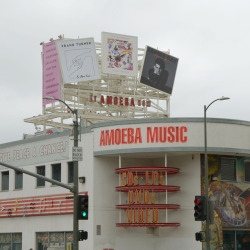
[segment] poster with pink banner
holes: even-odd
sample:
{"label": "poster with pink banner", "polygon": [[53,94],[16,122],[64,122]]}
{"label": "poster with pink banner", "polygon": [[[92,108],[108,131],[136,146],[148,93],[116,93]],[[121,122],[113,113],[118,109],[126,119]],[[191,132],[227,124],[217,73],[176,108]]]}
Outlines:
{"label": "poster with pink banner", "polygon": [[[51,41],[51,42],[43,44],[43,51],[42,55],[43,67],[43,97],[48,96],[53,97],[59,99],[61,98],[61,77],[60,68],[57,50],[56,47],[56,41]],[[43,99],[43,105],[45,105],[49,103],[55,102],[55,100],[49,100]]]}

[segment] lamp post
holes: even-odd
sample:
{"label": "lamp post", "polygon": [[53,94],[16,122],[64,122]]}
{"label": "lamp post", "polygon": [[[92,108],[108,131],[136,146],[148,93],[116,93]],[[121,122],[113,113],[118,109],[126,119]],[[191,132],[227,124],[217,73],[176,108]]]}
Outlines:
{"label": "lamp post", "polygon": [[[78,234],[79,226],[77,214],[78,206],[78,194],[79,190],[78,185],[78,161],[74,161],[73,164],[73,184],[74,182],[73,189],[74,204],[73,221],[73,248],[74,250],[78,250],[79,246],[78,241]],[[74,147],[78,147],[78,116],[77,109],[72,110],[69,106],[68,104],[67,104],[62,100],[48,96],[44,97],[43,98],[43,99],[52,100],[56,100],[63,103],[72,113],[73,115],[73,121],[74,125],[73,129],[74,135]]]}
{"label": "lamp post", "polygon": [[206,236],[206,242],[207,250],[210,250],[210,241],[209,228],[210,220],[209,215],[209,211],[208,192],[208,169],[207,150],[207,128],[206,113],[208,109],[214,102],[218,101],[222,101],[230,99],[229,97],[221,97],[211,102],[208,106],[204,105],[204,142],[205,164],[205,187],[206,213],[206,226],[205,230]]}

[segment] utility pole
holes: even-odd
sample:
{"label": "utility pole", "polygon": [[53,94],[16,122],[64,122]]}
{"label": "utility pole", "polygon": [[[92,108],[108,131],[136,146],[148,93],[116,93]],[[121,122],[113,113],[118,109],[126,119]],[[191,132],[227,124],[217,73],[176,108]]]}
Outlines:
{"label": "utility pole", "polygon": [[[73,248],[74,250],[78,250],[79,247],[78,236],[79,225],[78,220],[78,194],[79,190],[78,185],[78,161],[74,161],[73,164],[73,176],[74,188],[73,192],[74,196],[74,202],[73,229]],[[73,112],[74,118],[73,116],[74,128],[74,147],[78,147],[78,114],[76,109],[74,109]]]}
{"label": "utility pole", "polygon": [[[73,250],[78,250],[79,248],[78,235],[79,226],[78,219],[78,195],[79,191],[78,182],[78,160],[73,162],[73,180],[74,184],[73,189],[74,207],[73,222]],[[43,99],[52,100],[56,100],[63,103],[71,112],[73,115],[73,125],[74,143],[74,147],[78,147],[78,134],[79,136],[78,127],[79,127],[78,120],[78,114],[77,109],[72,110],[68,104],[63,101],[63,100],[48,96],[44,97],[43,98]]]}
{"label": "utility pole", "polygon": [[206,249],[209,250],[210,250],[210,235],[209,233],[210,217],[209,203],[208,198],[209,200],[208,193],[208,166],[207,147],[207,124],[206,113],[208,109],[214,102],[218,101],[222,101],[230,99],[229,97],[223,97],[216,99],[209,104],[208,106],[204,105],[204,146],[205,164],[205,194],[206,212],[206,220],[205,231],[206,245]]}

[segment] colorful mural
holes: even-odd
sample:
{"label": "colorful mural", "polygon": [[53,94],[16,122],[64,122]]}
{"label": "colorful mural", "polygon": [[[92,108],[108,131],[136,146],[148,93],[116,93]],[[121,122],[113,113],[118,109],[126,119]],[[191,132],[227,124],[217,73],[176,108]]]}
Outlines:
{"label": "colorful mural", "polygon": [[[247,190],[243,192],[243,190],[232,184],[227,182],[222,183],[217,181],[211,183],[209,189],[210,187],[209,194],[209,198],[214,201],[214,208],[222,218],[223,227],[235,227],[233,226],[242,227],[247,226],[247,220],[250,220],[250,218],[247,219],[246,206],[247,206],[246,199],[240,194],[246,194]],[[249,191],[249,198],[250,196],[250,189]]]}
{"label": "colorful mural", "polygon": [[[209,190],[209,199],[214,202],[214,209],[218,214],[222,221],[222,227],[250,227],[250,183],[244,181],[244,161],[250,158],[236,157],[233,158],[236,159],[236,182],[225,181],[221,180],[220,166],[220,162],[221,156],[215,155],[208,155],[208,168]],[[202,182],[201,192],[204,193],[205,184],[204,177],[204,156],[201,157],[202,174],[201,178]]]}
{"label": "colorful mural", "polygon": [[[249,160],[250,158],[238,157],[233,157],[214,155],[208,155],[208,168],[209,194],[209,200],[213,201],[214,207],[214,223],[209,226],[212,232],[211,245],[211,249],[216,249],[223,244],[223,235],[222,230],[228,228],[245,229],[250,227],[250,183],[245,181],[244,161]],[[230,158],[236,160],[236,181],[223,181],[221,175],[220,163],[222,157]],[[201,155],[201,194],[204,194],[205,184],[205,178],[204,155]]]}

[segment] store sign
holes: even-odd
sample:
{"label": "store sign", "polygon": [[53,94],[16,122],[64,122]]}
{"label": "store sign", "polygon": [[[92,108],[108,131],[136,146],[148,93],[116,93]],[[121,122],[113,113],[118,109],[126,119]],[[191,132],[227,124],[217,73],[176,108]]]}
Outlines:
{"label": "store sign", "polygon": [[[127,168],[121,168],[116,170],[116,174],[117,173],[121,174],[121,180],[122,186],[117,187],[115,191],[127,192],[127,204],[122,204],[115,206],[119,209],[126,209],[126,223],[122,223],[122,226],[164,226],[168,226],[168,223],[160,222],[159,224],[160,216],[160,210],[163,210],[171,208],[179,208],[179,205],[175,204],[170,205],[161,203],[157,203],[160,199],[159,193],[166,192],[174,192],[179,191],[179,186],[172,186],[164,185],[165,174],[169,171],[171,174],[178,173],[179,169],[175,168],[159,167],[129,167]],[[119,222],[116,226],[121,226]],[[178,223],[175,225],[178,226]]]}
{"label": "store sign", "polygon": [[89,101],[92,102],[96,102],[103,105],[112,105],[119,106],[136,107],[134,106],[143,107],[151,107],[151,100],[137,99],[136,101],[135,99],[131,97],[132,98],[117,96],[102,96],[104,95],[98,96],[94,95],[90,95]]}
{"label": "store sign", "polygon": [[[138,144],[143,143],[143,136],[141,126],[136,128],[122,128],[102,130],[100,134],[100,141],[99,145],[102,146],[112,145],[129,144]],[[187,126],[171,126],[167,127],[166,126],[162,127],[146,127],[146,137],[144,142],[149,143],[167,143],[165,142],[172,143],[174,142],[179,143],[186,143],[188,138],[187,135]]]}
{"label": "store sign", "polygon": [[19,166],[31,165],[54,161],[57,161],[69,159],[69,139],[68,135],[63,137],[57,137],[45,140],[40,140],[36,142],[29,142],[4,148],[5,149],[0,149],[0,162],[11,164],[18,167]]}
{"label": "store sign", "polygon": [[[153,208],[149,208],[143,209],[131,208],[126,210],[127,220],[128,223],[134,222],[135,223],[144,223],[142,222],[151,223],[157,223],[159,219],[159,209]],[[128,192],[128,196],[129,204],[155,204],[155,194],[151,194],[148,190],[138,190],[134,191],[130,191]]]}

